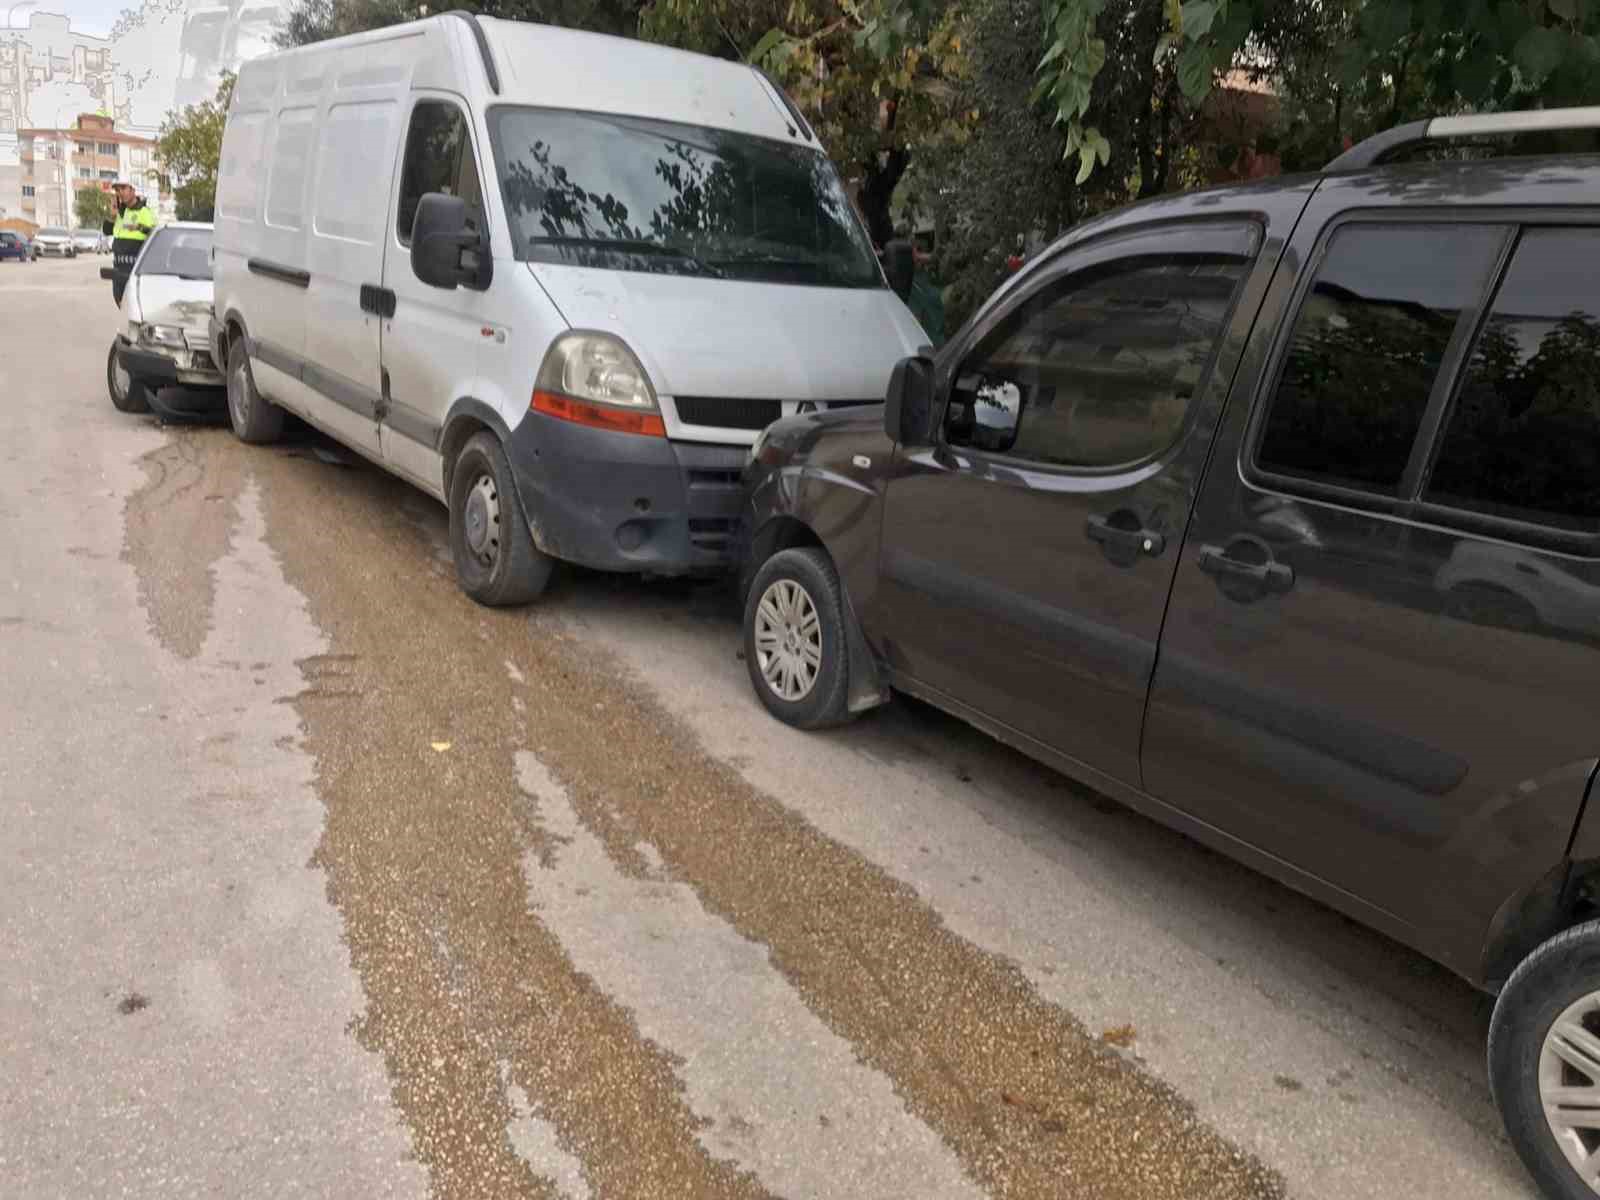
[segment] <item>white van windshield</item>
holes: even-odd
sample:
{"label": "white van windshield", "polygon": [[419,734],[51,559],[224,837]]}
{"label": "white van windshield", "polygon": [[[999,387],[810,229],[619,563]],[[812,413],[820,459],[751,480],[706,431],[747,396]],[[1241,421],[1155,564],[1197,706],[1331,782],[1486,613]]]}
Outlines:
{"label": "white van windshield", "polygon": [[489,113],[493,145],[517,258],[523,260],[808,286],[876,288],[885,286],[868,240],[830,161],[818,152],[753,136],[650,119],[502,106]]}

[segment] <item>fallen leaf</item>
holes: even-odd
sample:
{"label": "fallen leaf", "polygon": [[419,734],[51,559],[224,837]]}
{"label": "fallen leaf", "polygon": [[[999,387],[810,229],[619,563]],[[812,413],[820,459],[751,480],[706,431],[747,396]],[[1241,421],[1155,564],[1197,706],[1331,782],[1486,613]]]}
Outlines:
{"label": "fallen leaf", "polygon": [[442,753],[451,749],[452,743],[448,741],[435,741],[431,743],[432,749],[437,752]]}
{"label": "fallen leaf", "polygon": [[1136,1037],[1135,1028],[1130,1024],[1128,1024],[1105,1030],[1101,1035],[1101,1040],[1108,1044],[1123,1048],[1131,1046]]}

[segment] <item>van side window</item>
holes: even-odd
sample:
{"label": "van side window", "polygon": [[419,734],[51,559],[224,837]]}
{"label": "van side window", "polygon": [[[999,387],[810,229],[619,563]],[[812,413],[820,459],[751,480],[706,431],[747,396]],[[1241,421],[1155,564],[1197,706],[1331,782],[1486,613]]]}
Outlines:
{"label": "van side window", "polygon": [[483,209],[482,193],[470,133],[463,112],[453,103],[441,101],[421,101],[413,108],[403,163],[396,229],[400,244],[409,245],[416,213],[421,197],[429,192],[441,192],[462,197],[468,206],[468,229],[474,231],[482,227]]}
{"label": "van side window", "polygon": [[1237,257],[1160,255],[1124,259],[1080,272],[1042,289],[1013,313],[963,362],[956,376],[945,425],[949,443],[1063,467],[1102,468],[1132,463],[1160,453],[1175,443],[1219,342],[1249,263]]}
{"label": "van side window", "polygon": [[1429,502],[1571,530],[1600,532],[1600,292],[1594,271],[1600,260],[1600,229],[1537,229],[1525,231],[1466,368],[1424,496]]}
{"label": "van side window", "polygon": [[1256,465],[1266,472],[1392,495],[1397,493],[1437,375],[1462,309],[1479,302],[1504,242],[1504,230],[1495,226],[1350,225],[1336,231],[1299,314],[1256,456]]}

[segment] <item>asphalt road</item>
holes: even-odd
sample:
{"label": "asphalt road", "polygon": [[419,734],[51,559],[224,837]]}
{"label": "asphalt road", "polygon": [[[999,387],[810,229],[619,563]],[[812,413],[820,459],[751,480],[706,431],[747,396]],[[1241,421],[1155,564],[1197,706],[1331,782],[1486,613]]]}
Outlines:
{"label": "asphalt road", "polygon": [[113,412],[105,391],[105,350],[118,322],[95,258],[0,268],[0,1196],[657,1197],[1510,1197],[1530,1194],[1489,1101],[1481,1064],[1487,1002],[1433,964],[1056,776],[947,717],[906,700],[830,735],[799,735],[768,720],[749,691],[727,590],[562,572],[538,607],[509,613],[478,609],[455,589],[436,503],[310,435],[251,449],[217,425],[167,426]]}

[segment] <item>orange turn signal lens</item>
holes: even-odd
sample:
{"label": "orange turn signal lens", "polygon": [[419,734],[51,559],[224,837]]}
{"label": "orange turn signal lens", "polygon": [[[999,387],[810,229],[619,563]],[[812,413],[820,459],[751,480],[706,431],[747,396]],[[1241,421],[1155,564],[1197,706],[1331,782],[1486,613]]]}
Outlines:
{"label": "orange turn signal lens", "polygon": [[593,428],[647,436],[666,437],[666,431],[662,417],[657,412],[641,412],[590,403],[557,393],[535,390],[532,396],[531,409],[546,415]]}

